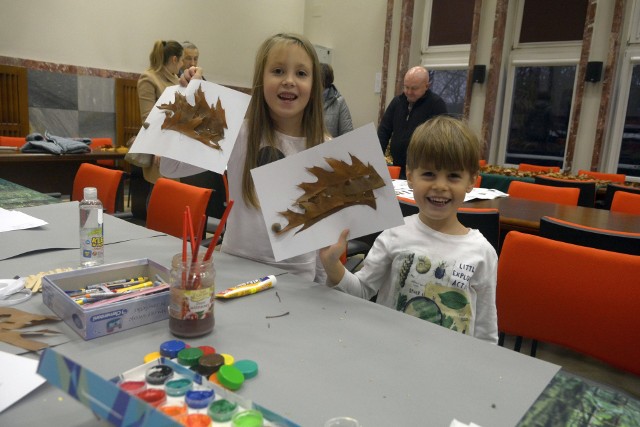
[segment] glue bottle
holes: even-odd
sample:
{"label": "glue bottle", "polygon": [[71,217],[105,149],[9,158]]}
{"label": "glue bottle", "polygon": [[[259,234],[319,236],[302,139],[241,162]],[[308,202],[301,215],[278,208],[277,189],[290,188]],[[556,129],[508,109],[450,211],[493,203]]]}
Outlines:
{"label": "glue bottle", "polygon": [[84,190],[84,199],[79,203],[80,217],[80,261],[81,267],[86,267],[100,265],[104,263],[103,232],[103,206],[101,202],[97,197],[97,189],[94,187],[86,187]]}

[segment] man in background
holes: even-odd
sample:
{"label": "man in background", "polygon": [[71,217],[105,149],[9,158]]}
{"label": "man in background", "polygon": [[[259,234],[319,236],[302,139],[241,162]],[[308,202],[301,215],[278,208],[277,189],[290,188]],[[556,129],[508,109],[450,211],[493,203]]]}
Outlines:
{"label": "man in background", "polygon": [[404,78],[403,93],[393,98],[386,110],[377,131],[378,137],[384,153],[390,143],[390,153],[393,159],[393,166],[401,166],[400,178],[405,180],[406,155],[409,142],[414,131],[417,127],[432,117],[447,113],[446,105],[443,99],[429,89],[430,84],[428,71],[423,66],[417,66],[408,70]]}
{"label": "man in background", "polygon": [[197,66],[199,58],[199,51],[196,45],[189,41],[185,41],[181,43],[183,48],[183,69],[180,70],[180,76],[185,68],[187,69],[193,66]]}

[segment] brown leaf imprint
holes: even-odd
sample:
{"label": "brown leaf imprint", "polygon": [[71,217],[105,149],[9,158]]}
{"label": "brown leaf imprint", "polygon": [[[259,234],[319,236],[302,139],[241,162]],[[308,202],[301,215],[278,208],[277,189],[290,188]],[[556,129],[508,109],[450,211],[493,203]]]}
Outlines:
{"label": "brown leaf imprint", "polygon": [[385,186],[383,179],[369,163],[366,167],[356,156],[350,154],[352,164],[350,165],[343,161],[332,158],[325,158],[326,162],[331,166],[332,170],[326,170],[317,166],[306,169],[318,178],[316,182],[306,182],[298,185],[305,193],[297,199],[294,205],[301,209],[303,213],[294,212],[290,209],[278,213],[287,219],[288,224],[280,229],[272,228],[275,233],[279,235],[303,224],[303,226],[296,234],[308,228],[323,219],[347,207],[358,205],[366,205],[376,210],[374,190]]}
{"label": "brown leaf imprint", "polygon": [[225,111],[222,107],[219,97],[215,106],[209,106],[206,100],[203,90],[200,85],[195,94],[195,105],[193,106],[188,103],[185,96],[177,92],[175,94],[175,103],[161,104],[158,108],[165,111],[166,116],[161,128],[174,130],[199,141],[207,146],[219,150],[223,150],[218,142],[224,138],[224,131],[227,127]]}

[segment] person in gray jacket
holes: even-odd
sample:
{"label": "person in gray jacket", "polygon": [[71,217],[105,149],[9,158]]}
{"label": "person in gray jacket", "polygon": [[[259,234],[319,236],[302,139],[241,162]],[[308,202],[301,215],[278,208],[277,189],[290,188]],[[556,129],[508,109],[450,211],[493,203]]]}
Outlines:
{"label": "person in gray jacket", "polygon": [[322,63],[321,66],[323,76],[323,100],[324,120],[326,128],[332,137],[337,137],[353,130],[352,120],[349,109],[344,98],[333,84],[334,78],[334,74],[331,65]]}

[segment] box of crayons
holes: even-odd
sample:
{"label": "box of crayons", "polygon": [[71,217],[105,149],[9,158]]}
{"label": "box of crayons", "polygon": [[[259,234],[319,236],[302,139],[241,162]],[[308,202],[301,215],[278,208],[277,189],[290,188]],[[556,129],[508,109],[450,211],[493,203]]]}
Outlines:
{"label": "box of crayons", "polygon": [[148,259],[139,259],[87,268],[45,276],[43,280],[43,300],[46,305],[85,340],[91,339],[136,327],[168,318],[169,292],[169,271],[164,267]]}
{"label": "box of crayons", "polygon": [[148,427],[165,426],[169,427],[192,426],[228,427],[235,426],[291,427],[300,427],[296,423],[210,380],[193,369],[180,363],[180,359],[161,357],[132,369],[108,381],[88,369],[61,355],[50,347],[42,352],[37,372],[51,384],[59,388],[91,409],[95,415],[115,426],[131,426]]}

